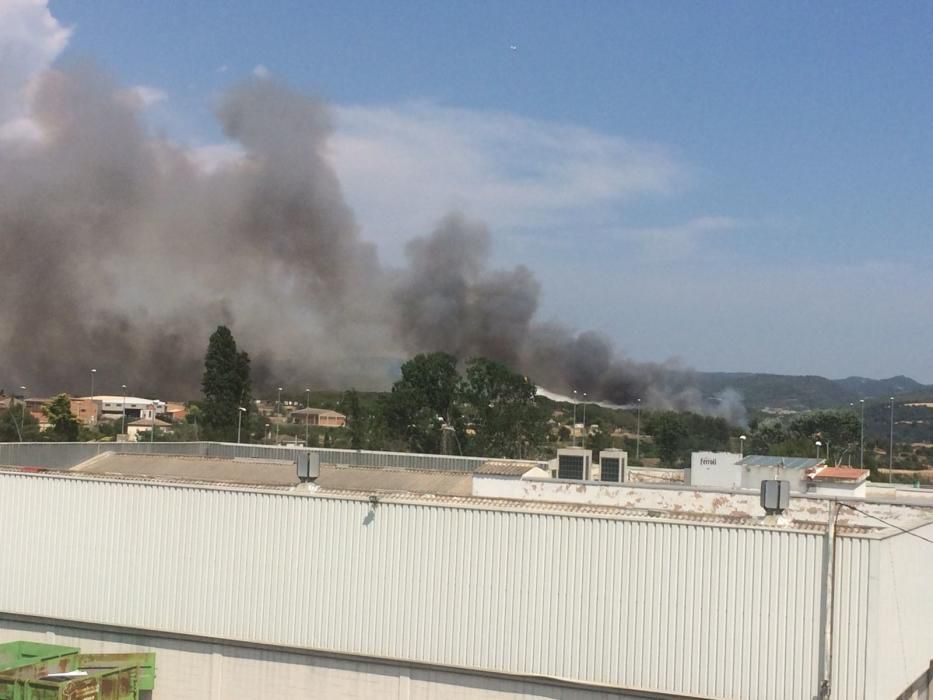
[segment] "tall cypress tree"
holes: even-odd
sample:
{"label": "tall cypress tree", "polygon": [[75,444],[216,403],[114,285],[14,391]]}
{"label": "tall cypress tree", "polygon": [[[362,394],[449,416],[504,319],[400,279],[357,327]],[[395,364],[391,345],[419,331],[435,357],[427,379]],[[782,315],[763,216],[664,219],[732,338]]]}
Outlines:
{"label": "tall cypress tree", "polygon": [[235,440],[236,436],[240,406],[247,408],[247,414],[243,416],[243,423],[248,425],[248,412],[250,408],[250,362],[247,352],[238,352],[235,340],[230,330],[225,326],[219,326],[210,338],[205,358],[205,368],[202,381],[204,426],[209,437],[226,440]]}

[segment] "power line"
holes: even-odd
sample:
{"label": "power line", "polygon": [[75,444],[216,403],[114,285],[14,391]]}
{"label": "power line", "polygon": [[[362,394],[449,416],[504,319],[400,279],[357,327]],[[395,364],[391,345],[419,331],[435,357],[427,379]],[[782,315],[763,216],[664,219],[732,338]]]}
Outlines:
{"label": "power line", "polygon": [[865,516],[878,521],[901,532],[915,537],[933,545],[933,540],[916,533],[911,530],[906,529],[888,521],[859,509],[847,503],[840,502],[839,504]]}

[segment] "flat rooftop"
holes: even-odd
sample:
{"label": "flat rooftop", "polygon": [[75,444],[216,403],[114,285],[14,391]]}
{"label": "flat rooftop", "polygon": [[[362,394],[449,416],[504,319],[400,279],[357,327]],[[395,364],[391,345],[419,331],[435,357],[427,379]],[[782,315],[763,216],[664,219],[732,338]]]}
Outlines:
{"label": "flat rooftop", "polygon": [[[242,457],[230,458],[105,452],[67,470],[10,467],[1,471],[39,471],[57,478],[123,480],[240,490],[275,492],[297,496],[366,499],[376,494],[381,502],[400,502],[495,510],[516,510],[582,517],[653,520],[786,530],[825,531],[831,500],[813,495],[792,497],[789,510],[783,516],[764,516],[757,493],[720,491],[714,488],[666,484],[580,482],[545,478],[521,478],[522,469],[492,462],[474,472],[322,464],[320,475],[313,483],[299,483],[295,464],[292,460]],[[883,536],[933,523],[933,492],[917,492],[910,501],[899,490],[869,490],[871,498],[846,500],[850,507],[839,508],[836,531],[848,535]]]}
{"label": "flat rooftop", "polygon": [[[281,490],[290,490],[300,486],[295,463],[289,460],[277,460],[246,458],[221,458],[151,454],[125,454],[108,452],[66,470],[71,473],[117,478],[139,478],[147,480],[209,484],[221,486],[245,486]],[[472,496],[472,475],[466,472],[434,471],[321,465],[320,475],[313,484],[318,488],[327,490],[468,496]]]}

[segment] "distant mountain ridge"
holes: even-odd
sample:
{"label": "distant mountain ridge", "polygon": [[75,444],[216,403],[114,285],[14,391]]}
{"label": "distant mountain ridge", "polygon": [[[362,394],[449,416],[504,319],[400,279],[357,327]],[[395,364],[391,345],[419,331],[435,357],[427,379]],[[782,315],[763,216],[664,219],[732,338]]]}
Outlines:
{"label": "distant mountain ridge", "polygon": [[725,389],[732,388],[738,391],[743,397],[747,408],[752,411],[770,409],[800,411],[838,407],[856,402],[860,399],[876,399],[909,394],[920,394],[933,391],[933,386],[924,385],[908,377],[900,375],[885,379],[873,379],[854,376],[834,380],[814,375],[785,375],[757,373],[697,372],[697,380],[700,389],[705,396],[712,396]]}

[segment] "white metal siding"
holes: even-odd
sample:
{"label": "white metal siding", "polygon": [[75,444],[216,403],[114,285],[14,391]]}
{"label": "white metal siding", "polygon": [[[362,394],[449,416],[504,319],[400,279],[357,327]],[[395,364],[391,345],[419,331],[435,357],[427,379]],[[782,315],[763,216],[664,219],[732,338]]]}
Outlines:
{"label": "white metal siding", "polygon": [[[813,698],[819,681],[820,597],[823,536],[810,533],[393,503],[371,506],[361,501],[130,483],[107,483],[38,475],[0,474],[0,559],[4,564],[0,611],[394,658],[717,697],[784,700]],[[859,642],[841,634],[837,659],[845,673],[860,674]],[[855,544],[840,547],[840,564],[855,579],[864,577],[867,560]],[[865,610],[857,605],[838,604],[837,629],[861,626]]]}
{"label": "white metal siding", "polygon": [[[293,700],[298,698],[372,700],[559,700],[645,700],[646,695],[559,686],[544,681],[520,680],[446,669],[440,670],[360,659],[334,658],[285,650],[269,649],[96,630],[78,630],[61,626],[0,619],[0,641],[25,640],[79,647],[84,653],[121,653],[147,651],[156,653],[156,679],[153,700],[251,700],[262,699]],[[682,696],[652,695],[654,699],[688,700]]]}
{"label": "white metal siding", "polygon": [[[902,534],[877,542],[878,559],[877,574],[880,585],[876,586],[878,593],[872,605],[878,616],[877,640],[871,647],[877,687],[872,697],[891,698],[899,696],[922,674],[929,669],[933,653],[933,543],[907,534]],[[912,531],[927,540],[933,540],[933,524]]]}

